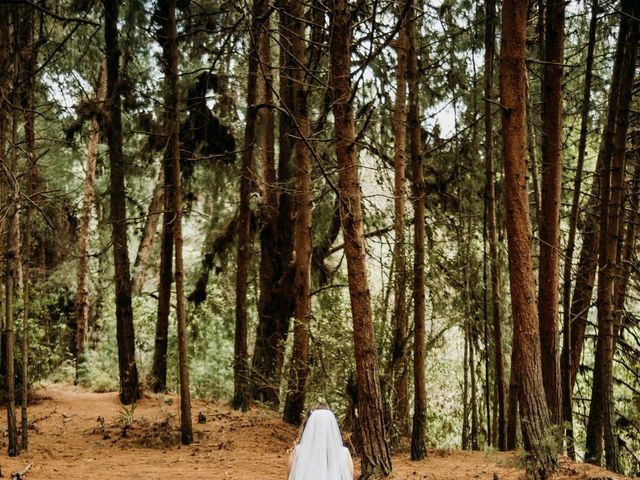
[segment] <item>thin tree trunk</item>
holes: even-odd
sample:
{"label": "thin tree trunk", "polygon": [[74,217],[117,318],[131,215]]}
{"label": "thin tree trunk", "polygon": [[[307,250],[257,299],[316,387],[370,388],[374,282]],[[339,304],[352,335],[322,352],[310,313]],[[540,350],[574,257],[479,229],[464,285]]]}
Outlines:
{"label": "thin tree trunk", "polygon": [[601,151],[611,155],[603,154],[599,172],[600,184],[600,235],[599,242],[597,306],[598,310],[598,334],[594,367],[593,387],[587,426],[586,461],[600,463],[602,455],[602,439],[604,435],[607,468],[620,472],[613,406],[613,381],[612,374],[614,347],[614,315],[613,311],[615,278],[617,274],[618,241],[620,233],[620,218],[624,181],[625,149],[631,93],[636,62],[638,35],[638,22],[630,20],[639,9],[631,0],[623,0],[622,5],[621,20],[615,59],[612,85],[609,98],[610,108],[607,124],[614,118],[615,127],[606,128]]}
{"label": "thin tree trunk", "polygon": [[[563,106],[562,95],[564,52],[564,0],[549,0],[546,4],[546,24],[542,89],[543,146],[542,151],[541,215],[539,219],[539,235],[540,239],[538,313],[542,356],[545,360],[542,364],[545,393],[553,424],[560,427],[562,423],[561,383],[560,378],[558,311],[559,297],[559,259],[560,237],[560,216],[563,160],[562,155],[562,125]],[[561,431],[558,427],[557,436],[561,442]]]}
{"label": "thin tree trunk", "polygon": [[575,445],[573,430],[573,409],[572,396],[573,386],[571,375],[573,365],[571,353],[572,349],[571,338],[572,334],[571,299],[571,277],[577,225],[579,204],[586,149],[586,140],[588,131],[591,89],[593,74],[593,64],[595,45],[598,8],[598,0],[592,0],[592,5],[587,52],[581,116],[581,124],[578,151],[578,155],[569,223],[569,230],[565,255],[563,277],[563,351],[561,357],[561,369],[563,413],[563,422],[566,427],[565,436],[567,444],[567,455],[575,461]]}
{"label": "thin tree trunk", "polygon": [[468,341],[469,347],[469,360],[470,382],[470,396],[471,424],[470,437],[471,449],[475,451],[479,450],[478,434],[479,432],[478,404],[477,395],[477,377],[476,372],[475,349],[473,328],[470,324],[468,332],[469,337]]}
{"label": "thin tree trunk", "polygon": [[[408,122],[413,183],[414,227],[414,290],[413,294],[414,308],[414,409],[411,448],[411,460],[422,460],[427,456],[426,441],[426,409],[425,355],[426,323],[425,285],[425,201],[426,191],[423,172],[419,101],[418,65],[415,26],[416,17],[412,13],[407,27],[408,45],[408,58],[407,73],[409,92],[409,99]],[[472,442],[473,440],[473,424],[472,426]],[[472,400],[474,394],[472,389]]]}
{"label": "thin tree trunk", "polygon": [[[25,64],[24,92],[22,102],[22,106],[24,114],[24,126],[25,150],[27,158],[26,190],[26,195],[30,198],[33,192],[33,177],[36,159],[35,118],[34,104],[35,88],[35,70],[37,59],[37,49],[34,43],[34,31],[35,9],[29,6],[24,17],[23,39],[22,39]],[[28,397],[29,375],[29,324],[31,237],[32,206],[30,202],[26,202],[26,221],[24,227],[24,251],[23,260],[24,264],[23,301],[22,358],[21,419],[21,451],[28,451]]]}
{"label": "thin tree trunk", "polygon": [[119,64],[120,51],[118,44],[118,2],[103,0],[105,11],[105,39],[107,70],[107,94],[109,114],[105,126],[109,148],[110,170],[110,197],[114,267],[118,353],[120,386],[120,399],[123,404],[133,404],[140,396],[135,351],[135,342],[131,296],[131,280],[129,268],[126,214],[125,169],[122,146],[121,101],[120,91]]}
{"label": "thin tree trunk", "polygon": [[[497,249],[496,207],[493,152],[493,135],[491,102],[485,101],[484,106],[485,148],[485,173],[486,177],[487,217],[489,240],[489,254],[491,277],[491,306],[492,310],[495,356],[495,373],[498,409],[498,448],[505,451],[507,446],[504,373],[502,326],[500,305],[501,293],[501,279]],[[484,95],[486,99],[493,99],[493,84],[495,45],[495,0],[488,0],[485,7],[486,11],[485,24],[485,62]]]}
{"label": "thin tree trunk", "polygon": [[[163,190],[162,198],[163,202],[162,224],[157,314],[152,368],[150,376],[150,387],[153,392],[159,393],[166,390],[167,376],[167,358],[169,327],[169,318],[171,310],[171,295],[173,276],[173,264],[176,216],[174,201],[176,182],[174,178],[172,152],[171,137],[169,136],[165,145],[162,162]],[[157,5],[159,14],[156,20],[158,25],[157,40],[163,46],[167,41],[166,23],[167,19],[161,5]],[[163,53],[163,63],[168,63],[167,53]],[[164,112],[165,117],[169,115],[168,110]],[[165,119],[166,124],[170,124],[169,120]]]}
{"label": "thin tree trunk", "polygon": [[[77,288],[75,300],[76,316],[76,351],[75,382],[78,382],[80,369],[85,360],[85,345],[88,332],[89,317],[88,288],[89,244],[91,214],[94,196],[97,154],[100,137],[100,126],[97,118],[93,117],[91,121],[89,141],[87,149],[87,154],[79,236],[79,258],[77,274]],[[106,64],[103,60],[99,69],[98,82],[96,89],[96,100],[102,109],[106,94]]]}
{"label": "thin tree trunk", "polygon": [[[9,166],[5,165],[7,183],[8,197],[7,228],[5,240],[6,247],[5,256],[5,294],[6,320],[5,331],[6,353],[7,435],[8,456],[16,456],[20,453],[17,438],[17,422],[15,414],[15,364],[14,353],[15,349],[14,326],[14,292],[17,282],[17,265],[19,261],[19,245],[16,241],[19,237],[19,186],[16,182],[15,175],[17,171],[17,143],[18,115],[14,112],[11,122],[11,142],[13,147]],[[11,95],[11,105],[17,105],[18,95],[16,94],[17,86],[14,82],[14,89]]]}
{"label": "thin tree trunk", "polygon": [[385,438],[381,397],[377,371],[378,364],[366,264],[366,254],[364,246],[363,213],[357,166],[357,154],[355,142],[355,126],[351,98],[350,70],[351,62],[350,55],[352,42],[351,15],[346,0],[333,0],[330,4],[330,32],[330,77],[329,84],[334,94],[333,110],[335,122],[335,145],[339,171],[338,187],[341,199],[341,212],[352,314],[357,381],[358,429],[361,441],[361,480],[389,475],[392,469],[390,453]]}
{"label": "thin tree trunk", "polygon": [[505,0],[502,13],[502,24],[503,28],[500,58],[500,93],[502,108],[503,154],[505,169],[505,184],[510,283],[514,328],[514,342],[516,346],[516,368],[519,381],[519,399],[524,423],[525,445],[528,454],[527,471],[532,478],[545,479],[555,471],[557,460],[549,443],[550,425],[549,413],[545,399],[541,371],[541,362],[535,294],[535,285],[532,262],[531,229],[529,210],[526,168],[527,136],[526,123],[526,70],[525,59],[526,41],[527,3],[516,0]]}
{"label": "thin tree trunk", "polygon": [[297,184],[294,232],[295,272],[294,283],[295,317],[294,340],[287,396],[283,416],[284,420],[293,424],[299,424],[304,410],[306,384],[309,368],[309,332],[311,309],[311,285],[310,281],[311,265],[312,241],[312,163],[311,155],[306,143],[310,137],[310,126],[308,117],[307,90],[305,83],[305,69],[307,65],[304,36],[304,6],[300,0],[291,0],[289,12],[292,18],[291,31],[291,48],[293,57],[297,60],[295,70],[291,72],[295,99],[293,117],[298,129],[298,135],[295,142],[297,173]]}
{"label": "thin tree trunk", "polygon": [[163,0],[158,3],[160,14],[163,18],[160,36],[164,33],[162,45],[163,49],[163,68],[165,75],[165,130],[168,136],[168,147],[174,183],[175,187],[171,190],[174,215],[174,225],[173,229],[175,252],[175,270],[177,331],[179,366],[181,441],[185,446],[193,443],[193,434],[191,414],[191,403],[189,379],[184,282],[183,246],[182,227],[182,196],[180,162],[180,143],[179,139],[180,125],[179,101],[180,95],[179,82],[179,64],[178,44],[176,26],[176,0]]}
{"label": "thin tree trunk", "polygon": [[132,290],[133,295],[139,295],[142,291],[149,264],[149,260],[156,235],[158,224],[160,220],[164,201],[164,190],[163,186],[164,180],[164,169],[161,167],[158,177],[157,184],[154,190],[148,209],[142,236],[138,248],[133,269],[135,273],[133,281]]}
{"label": "thin tree trunk", "polygon": [[[637,235],[638,219],[640,216],[640,163],[636,158],[633,180],[629,197],[629,212],[627,216],[626,225],[622,247],[622,252],[620,262],[620,268],[621,272],[616,281],[615,287],[614,308],[614,340],[618,340],[618,335],[621,328],[628,285],[633,269],[633,263],[635,251]],[[637,150],[640,146],[637,141],[634,147]]]}
{"label": "thin tree trunk", "polygon": [[511,451],[517,449],[518,415],[518,386],[515,367],[515,353],[516,347],[514,343],[512,347],[511,364],[511,368],[509,384],[508,407],[507,414],[507,450]]}
{"label": "thin tree trunk", "polygon": [[[390,424],[388,430],[394,435],[408,432],[408,381],[407,377],[408,363],[406,348],[408,332],[408,319],[406,303],[406,291],[407,277],[405,253],[406,249],[405,229],[406,187],[406,160],[407,110],[406,106],[408,45],[406,17],[399,16],[397,21],[402,22],[396,42],[397,61],[396,70],[396,100],[393,125],[394,143],[394,229],[395,239],[393,257],[395,272],[393,288],[394,294],[393,319],[393,341],[389,368],[392,379],[392,385],[389,420]],[[400,4],[397,9],[403,9],[405,4]],[[411,0],[407,8],[411,8]]]}
{"label": "thin tree trunk", "polygon": [[469,327],[466,319],[463,324],[464,347],[463,362],[463,419],[461,445],[463,450],[469,450],[470,439],[469,432],[469,364],[468,360],[469,356],[469,336],[468,331]]}
{"label": "thin tree trunk", "polygon": [[[15,266],[17,254],[14,239],[19,226],[17,210],[15,203],[11,207],[8,230],[6,237],[5,268],[5,303],[6,311],[5,315],[6,319],[5,331],[6,353],[6,374],[7,396],[7,420],[8,452],[8,456],[17,456],[19,453],[19,447],[17,441],[17,428],[15,412],[15,378],[14,355],[14,312],[13,308],[14,294],[14,288],[16,281],[16,271]],[[17,199],[14,195],[12,202],[17,202]]]}

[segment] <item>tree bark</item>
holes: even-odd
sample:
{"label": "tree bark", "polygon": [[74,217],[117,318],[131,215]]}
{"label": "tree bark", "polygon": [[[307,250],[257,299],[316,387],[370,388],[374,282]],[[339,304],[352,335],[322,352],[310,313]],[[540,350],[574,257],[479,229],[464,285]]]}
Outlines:
{"label": "tree bark", "polygon": [[[501,281],[500,266],[498,258],[498,246],[496,220],[496,208],[493,151],[492,104],[485,100],[484,106],[485,148],[485,165],[488,231],[489,239],[489,252],[491,279],[491,301],[495,355],[495,376],[497,393],[498,413],[498,449],[507,450],[507,425],[505,411],[505,395],[502,327],[500,304],[501,294]],[[487,0],[485,7],[486,11],[485,24],[485,50],[484,95],[487,100],[493,98],[493,86],[495,43],[495,0]]]}
{"label": "tree bark", "polygon": [[[405,254],[406,249],[405,222],[406,196],[406,173],[407,99],[407,81],[408,51],[407,18],[400,12],[397,20],[402,23],[396,42],[397,61],[396,70],[396,100],[393,125],[394,145],[394,228],[395,240],[393,254],[395,269],[393,289],[394,295],[393,318],[393,341],[389,361],[389,370],[391,378],[391,388],[389,406],[389,421],[388,430],[393,437],[405,434],[408,430],[409,403],[408,380],[408,361],[406,347],[408,332],[408,317],[406,301],[407,272]],[[404,10],[406,4],[400,4],[397,9]],[[412,8],[410,0],[406,8]]]}
{"label": "tree bark", "polygon": [[249,263],[252,253],[250,227],[250,220],[251,214],[249,202],[249,197],[253,182],[252,176],[254,148],[257,140],[256,129],[259,78],[260,48],[261,32],[268,18],[266,14],[268,6],[268,0],[255,0],[253,6],[247,84],[247,107],[241,170],[240,171],[240,204],[237,230],[238,240],[236,286],[236,297],[234,359],[234,397],[232,401],[232,407],[246,411],[249,407],[249,393],[247,328],[248,316],[247,298]]}
{"label": "tree bark", "polygon": [[469,325],[468,331],[469,355],[470,385],[470,400],[471,420],[470,441],[471,449],[475,451],[479,450],[478,434],[479,432],[478,406],[477,395],[477,380],[475,354],[474,336],[473,331],[473,326]]}
{"label": "tree bark", "polygon": [[511,364],[511,368],[509,384],[508,407],[507,414],[507,450],[511,451],[517,449],[518,415],[518,385],[515,366],[516,362],[515,357],[516,346],[514,342],[512,346]]}
{"label": "tree bark", "polygon": [[564,52],[564,18],[565,4],[564,0],[549,0],[546,4],[546,27],[543,60],[542,101],[543,134],[542,155],[541,213],[539,228],[540,246],[539,271],[538,317],[540,328],[541,352],[545,360],[542,364],[542,374],[547,404],[550,410],[552,423],[558,426],[557,437],[561,441],[562,409],[559,352],[558,339],[559,335],[558,320],[559,288],[560,216],[563,165],[562,150],[562,125],[563,106],[562,95]]}
{"label": "tree bark", "polygon": [[312,159],[307,143],[311,135],[308,114],[307,89],[305,85],[305,69],[307,65],[304,36],[304,6],[300,0],[291,0],[289,12],[292,18],[291,31],[291,50],[296,62],[295,70],[291,71],[295,101],[293,115],[298,131],[295,142],[297,173],[297,183],[294,228],[294,243],[295,275],[294,279],[295,317],[294,340],[287,395],[283,416],[284,420],[293,424],[299,424],[303,415],[306,391],[306,384],[309,368],[309,333],[311,309],[311,285],[310,281],[311,267],[312,239]]}
{"label": "tree bark", "polygon": [[[163,203],[161,243],[160,252],[160,265],[156,325],[152,368],[150,376],[150,387],[153,392],[159,393],[166,390],[167,376],[167,358],[169,327],[169,318],[171,310],[171,294],[173,278],[173,264],[176,217],[174,200],[175,196],[176,182],[173,169],[172,146],[173,137],[169,134],[163,153],[162,167],[163,183],[163,192],[162,197]],[[167,6],[159,4],[156,19],[158,30],[156,34],[158,43],[163,46],[163,69],[169,63],[168,52],[164,47],[168,42],[166,13],[162,9]],[[170,113],[168,108],[164,113],[167,126],[171,123],[169,118]],[[167,134],[171,133],[167,129]]]}
{"label": "tree bark", "polygon": [[580,136],[579,138],[578,155],[569,223],[569,230],[565,255],[563,277],[563,348],[561,360],[562,402],[563,423],[566,427],[565,434],[568,456],[575,461],[575,452],[573,428],[573,404],[572,400],[573,384],[571,374],[573,366],[571,337],[572,339],[571,292],[571,277],[577,225],[579,204],[586,149],[592,80],[598,9],[598,0],[592,0],[592,7],[589,29],[589,38],[587,50],[584,85],[582,101]]}
{"label": "tree bark", "polygon": [[[624,185],[626,140],[634,74],[636,65],[638,37],[638,21],[634,19],[640,10],[636,3],[629,0],[623,0],[620,27],[616,52],[616,62],[621,61],[615,127],[612,139],[612,155],[603,159],[600,175],[600,237],[598,267],[598,336],[596,344],[596,351],[593,386],[587,430],[587,460],[599,462],[601,455],[601,436],[604,436],[606,464],[607,468],[620,473],[619,453],[616,430],[613,391],[613,360],[615,343],[614,312],[614,287],[619,270],[618,259],[618,245],[621,232],[621,216]],[[618,86],[612,84],[612,89]]]}
{"label": "tree bark", "polygon": [[182,196],[180,162],[180,120],[179,101],[180,95],[179,82],[179,60],[176,24],[176,0],[163,0],[157,3],[160,8],[160,15],[164,16],[164,30],[165,36],[163,44],[163,67],[165,75],[165,130],[168,136],[168,149],[170,153],[172,173],[175,187],[171,190],[174,215],[175,276],[176,292],[176,309],[179,367],[181,441],[185,446],[193,443],[193,434],[191,414],[191,404],[188,363],[184,278],[182,223]]}
{"label": "tree bark", "polygon": [[[411,460],[423,460],[427,455],[425,439],[426,435],[426,408],[425,356],[426,322],[425,285],[425,202],[426,191],[424,179],[422,158],[419,101],[418,65],[415,26],[415,17],[412,13],[407,27],[408,45],[407,73],[409,89],[409,104],[408,119],[413,180],[414,232],[414,290],[413,294],[414,308],[414,409],[411,448]],[[472,381],[472,398],[474,394]],[[472,426],[472,442],[473,440],[473,424]]]}
{"label": "tree bark", "polygon": [[19,226],[19,220],[16,203],[18,199],[14,196],[11,200],[14,205],[10,206],[8,229],[6,236],[5,267],[5,329],[7,406],[7,434],[8,440],[7,444],[9,456],[16,456],[20,453],[17,439],[17,423],[15,413],[15,373],[14,350],[14,311],[13,307],[14,297],[14,290],[16,282],[16,265],[17,251],[14,239]]}
{"label": "tree bark", "polygon": [[[26,175],[25,190],[26,194],[30,199],[33,192],[33,179],[36,160],[35,113],[34,107],[35,89],[35,71],[37,60],[38,50],[34,40],[35,7],[27,6],[23,18],[22,36],[21,40],[24,69],[22,104],[24,119],[24,131],[26,162]],[[23,285],[22,334],[22,366],[21,405],[21,450],[26,452],[28,448],[28,397],[29,375],[29,324],[31,237],[32,204],[26,201],[25,209],[26,221],[24,225],[24,243],[23,266],[24,278]]]}
{"label": "tree bark", "polygon": [[505,186],[510,283],[514,329],[514,343],[516,347],[516,373],[519,380],[519,399],[524,425],[525,447],[527,451],[527,472],[532,478],[545,479],[555,471],[557,460],[549,443],[550,433],[550,420],[545,398],[541,370],[540,342],[536,308],[535,285],[531,256],[532,251],[526,168],[527,137],[525,113],[526,107],[526,70],[525,59],[526,41],[527,3],[516,0],[505,0],[502,13],[503,32],[500,59],[500,94],[502,107],[503,153],[505,168]]}
{"label": "tree bark", "polygon": [[[75,382],[79,381],[80,369],[85,360],[85,345],[88,332],[89,317],[88,288],[89,246],[91,212],[94,198],[97,154],[100,137],[100,126],[98,120],[95,116],[91,119],[89,140],[87,150],[87,154],[79,236],[79,259],[77,273],[77,288],[75,300],[76,316],[76,349]],[[106,64],[103,60],[99,69],[98,82],[96,89],[96,100],[102,110],[106,95]]]}
{"label": "tree bark", "polygon": [[[252,366],[251,394],[253,399],[275,406],[279,405],[279,394],[284,358],[284,349],[288,334],[290,318],[294,313],[295,304],[293,295],[294,273],[292,258],[293,245],[292,212],[294,208],[293,196],[285,186],[292,182],[293,139],[296,135],[291,114],[294,110],[293,85],[291,74],[297,67],[291,51],[291,17],[289,12],[279,9],[279,43],[287,48],[280,48],[279,93],[281,108],[279,122],[279,156],[277,172],[273,155],[262,155],[262,207],[259,212],[260,230],[260,263],[258,323]],[[265,112],[263,131],[273,136],[273,115],[269,112]],[[272,88],[268,78],[264,82],[265,104],[272,104]],[[267,34],[262,50],[263,63],[270,64]]]}
{"label": "tree bark", "polygon": [[464,321],[463,326],[464,347],[463,360],[463,410],[461,446],[463,450],[469,450],[470,441],[469,440],[470,436],[469,435],[469,363],[468,359],[469,355],[469,348],[468,321]]}
{"label": "tree bark", "polygon": [[142,236],[139,244],[134,264],[134,278],[132,288],[133,295],[139,295],[142,291],[147,271],[150,266],[149,261],[157,231],[158,224],[160,220],[162,212],[164,200],[164,190],[163,186],[164,180],[164,168],[161,167],[156,187],[155,188],[148,209]]}
{"label": "tree bark", "polygon": [[329,84],[333,91],[333,110],[335,125],[335,145],[339,171],[338,187],[341,199],[340,205],[346,257],[349,289],[353,319],[354,345],[357,378],[358,430],[361,441],[361,479],[368,479],[391,474],[391,459],[383,427],[382,405],[377,371],[378,365],[365,255],[362,202],[358,176],[354,118],[351,102],[350,57],[352,39],[351,16],[346,0],[333,0],[330,4],[330,75]]}
{"label": "tree bark", "polygon": [[123,404],[133,404],[140,396],[135,351],[135,343],[131,297],[131,280],[129,268],[126,214],[125,170],[122,145],[121,103],[119,69],[120,50],[118,44],[118,2],[104,0],[105,14],[105,43],[106,47],[108,115],[105,123],[105,127],[109,148],[110,170],[110,198],[113,253],[114,257],[117,335],[120,385],[120,399]]}
{"label": "tree bark", "polygon": [[[637,236],[638,219],[640,212],[640,164],[636,158],[633,180],[630,191],[628,212],[620,261],[620,274],[616,280],[615,286],[614,305],[614,340],[617,340],[621,328],[624,315],[624,308],[629,280],[631,279]],[[638,150],[640,147],[636,139],[635,149]]]}
{"label": "tree bark", "polygon": [[[14,321],[14,292],[17,282],[17,265],[19,261],[19,245],[16,241],[19,237],[19,186],[16,182],[15,177],[17,170],[17,142],[18,116],[15,112],[11,120],[11,142],[14,147],[9,165],[5,165],[5,176],[7,183],[8,198],[7,213],[7,229],[5,233],[5,242],[6,248],[4,256],[5,266],[5,338],[6,358],[7,434],[8,440],[7,444],[9,456],[16,456],[20,454],[17,436],[17,422],[15,412],[15,361],[14,354],[15,350]],[[15,83],[11,95],[11,105],[17,105],[18,97],[16,93],[18,87]]]}

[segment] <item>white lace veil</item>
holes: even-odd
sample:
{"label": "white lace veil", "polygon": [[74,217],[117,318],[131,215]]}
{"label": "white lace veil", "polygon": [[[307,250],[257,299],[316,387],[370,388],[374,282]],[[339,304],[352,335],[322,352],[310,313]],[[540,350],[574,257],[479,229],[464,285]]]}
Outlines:
{"label": "white lace veil", "polygon": [[313,411],[308,419],[300,441],[296,448],[296,456],[293,467],[289,476],[289,480],[352,480],[351,472],[343,448],[342,437],[335,416],[330,410],[320,409]]}

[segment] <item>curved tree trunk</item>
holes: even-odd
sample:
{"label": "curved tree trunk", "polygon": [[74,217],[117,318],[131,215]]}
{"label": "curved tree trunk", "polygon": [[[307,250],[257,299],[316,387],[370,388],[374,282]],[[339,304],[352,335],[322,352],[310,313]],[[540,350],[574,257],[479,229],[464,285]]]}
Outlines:
{"label": "curved tree trunk", "polygon": [[527,3],[518,0],[505,0],[502,13],[503,30],[500,57],[500,96],[502,105],[503,155],[505,166],[505,186],[510,283],[514,329],[514,343],[516,347],[516,371],[519,381],[519,397],[524,427],[525,447],[528,453],[527,471],[532,478],[544,479],[555,471],[557,460],[549,443],[550,427],[549,412],[546,403],[541,372],[541,362],[536,305],[535,284],[532,264],[531,225],[529,211],[526,164],[527,141],[525,116],[526,82],[525,52],[526,44]]}
{"label": "curved tree trunk", "polygon": [[381,396],[378,378],[378,364],[366,265],[364,242],[362,200],[360,191],[355,140],[355,128],[351,98],[350,70],[351,62],[350,56],[352,39],[350,13],[346,0],[334,0],[330,3],[331,21],[330,58],[331,62],[329,84],[334,93],[333,111],[335,122],[335,141],[339,172],[338,186],[341,199],[341,214],[347,264],[349,290],[353,319],[354,344],[357,379],[358,429],[361,441],[361,478],[366,479],[389,475],[391,471],[391,459],[384,432]]}
{"label": "curved tree trunk", "polygon": [[135,343],[131,297],[131,280],[129,268],[126,213],[125,170],[122,146],[121,103],[119,65],[120,52],[118,44],[118,2],[103,0],[105,11],[105,36],[107,71],[107,87],[108,115],[105,126],[109,149],[110,169],[110,199],[114,264],[118,353],[120,385],[120,401],[125,404],[131,404],[140,397],[135,351]]}

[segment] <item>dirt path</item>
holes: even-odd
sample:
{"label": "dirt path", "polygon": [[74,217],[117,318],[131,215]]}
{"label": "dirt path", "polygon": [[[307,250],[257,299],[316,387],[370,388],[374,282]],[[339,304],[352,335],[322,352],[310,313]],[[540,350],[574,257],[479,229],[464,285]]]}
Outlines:
{"label": "dirt path", "polygon": [[[297,431],[279,420],[272,412],[257,409],[243,415],[220,404],[198,400],[193,403],[195,442],[187,447],[179,445],[178,417],[179,407],[176,396],[147,394],[133,410],[121,407],[116,393],[90,393],[70,386],[52,385],[38,391],[39,400],[30,409],[30,449],[28,454],[13,459],[6,456],[6,435],[1,439],[0,466],[4,479],[31,463],[32,467],[25,476],[26,480],[73,479],[136,479],[147,480],[165,478],[193,479],[282,480],[286,478],[287,450],[292,444]],[[515,456],[510,454],[475,452],[433,451],[424,462],[410,462],[405,454],[393,458],[395,479],[472,480],[514,480],[523,478],[522,471],[515,468]],[[561,471],[563,478],[586,478],[604,474],[597,469],[583,470],[583,466],[565,465]]]}

